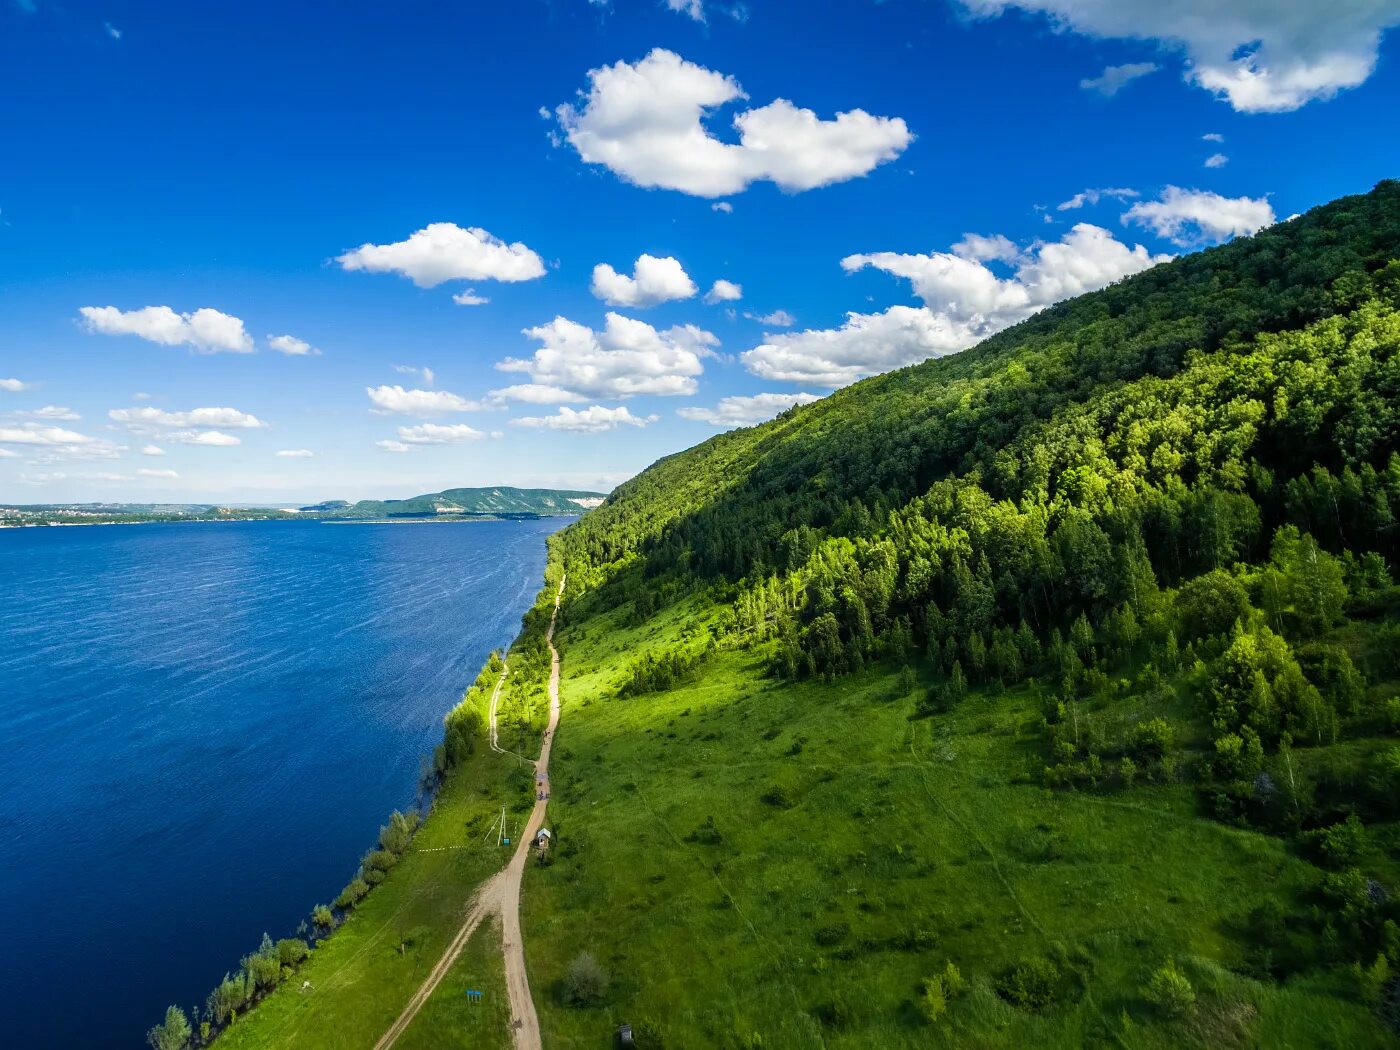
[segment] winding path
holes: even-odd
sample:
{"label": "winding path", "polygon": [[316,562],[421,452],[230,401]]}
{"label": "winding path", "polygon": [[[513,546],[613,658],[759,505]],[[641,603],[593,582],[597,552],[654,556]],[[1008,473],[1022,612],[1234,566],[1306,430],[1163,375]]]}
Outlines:
{"label": "winding path", "polygon": [[[565,581],[561,578],[546,636],[551,662],[548,685],[549,715],[539,758],[534,762],[537,799],[507,866],[482,884],[474,896],[465,919],[437,963],[396,1020],[375,1045],[375,1050],[388,1050],[405,1031],[445,977],[484,917],[494,912],[501,915],[504,965],[515,1046],[521,1050],[542,1050],[538,1018],[532,998],[525,963],[519,913],[521,881],[533,838],[543,824],[547,803],[549,760],[560,711],[559,691],[560,661],[552,640]],[[494,751],[508,753],[497,744],[496,702],[507,672],[504,668],[491,698],[489,709],[489,742]]]}

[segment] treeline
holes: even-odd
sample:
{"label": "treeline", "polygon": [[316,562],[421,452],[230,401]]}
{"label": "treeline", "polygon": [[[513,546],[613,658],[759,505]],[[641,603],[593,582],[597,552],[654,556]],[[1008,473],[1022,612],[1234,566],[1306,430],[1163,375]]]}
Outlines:
{"label": "treeline", "polygon": [[[559,552],[588,612],[628,605],[634,623],[689,593],[706,592],[727,606],[711,627],[721,644],[758,647],[777,677],[834,679],[883,660],[928,683],[915,716],[940,716],[975,691],[1029,688],[1043,710],[1045,784],[1056,789],[1119,790],[1146,780],[1193,782],[1206,815],[1290,837],[1324,869],[1313,896],[1288,923],[1270,913],[1241,920],[1261,974],[1276,977],[1312,966],[1341,966],[1371,1002],[1400,1001],[1400,905],[1379,880],[1371,824],[1400,820],[1400,591],[1394,584],[1400,519],[1400,182],[1382,182],[1371,194],[1342,200],[1227,246],[1187,257],[1054,308],[962,354],[866,381],[758,427],[729,433],[651,467],[558,537]],[[681,654],[654,654],[629,667],[623,694],[666,688],[690,672]]]}

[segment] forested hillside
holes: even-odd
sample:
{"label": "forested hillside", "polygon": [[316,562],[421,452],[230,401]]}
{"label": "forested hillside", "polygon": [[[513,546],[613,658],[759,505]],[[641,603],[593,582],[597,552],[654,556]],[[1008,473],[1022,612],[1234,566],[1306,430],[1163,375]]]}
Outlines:
{"label": "forested hillside", "polygon": [[[1303,1046],[1391,1044],[1400,1023],[1400,643],[1400,183],[1390,181],[1220,248],[1197,253],[1054,308],[962,354],[875,378],[657,463],[554,539],[553,560],[569,577],[561,640],[566,671],[558,856],[526,889],[531,968],[560,980],[544,1018],[559,1046],[582,1046],[618,1020],[637,1021],[642,1045],[798,1046],[945,1045]],[[567,978],[582,951],[614,975],[604,991],[576,997]]]}

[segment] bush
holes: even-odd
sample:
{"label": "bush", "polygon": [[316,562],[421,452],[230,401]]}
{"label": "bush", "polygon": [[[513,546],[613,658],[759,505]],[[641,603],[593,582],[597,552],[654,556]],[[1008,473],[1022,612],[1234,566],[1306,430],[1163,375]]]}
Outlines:
{"label": "bush", "polygon": [[335,907],[343,911],[353,909],[364,897],[369,892],[370,886],[364,879],[356,876],[341,892],[334,903]]}
{"label": "bush", "polygon": [[1137,724],[1134,736],[1134,747],[1139,756],[1148,761],[1159,761],[1169,753],[1174,743],[1174,729],[1163,717],[1156,717],[1148,721]]}
{"label": "bush", "polygon": [[334,917],[330,908],[323,904],[319,904],[313,909],[312,916],[312,921],[314,926],[323,932],[328,931],[334,926]]}
{"label": "bush", "polygon": [[171,1006],[167,1009],[164,1022],[149,1030],[146,1037],[149,1046],[156,1050],[184,1050],[189,1044],[192,1032],[187,1016],[178,1006]]}
{"label": "bush", "polygon": [[591,953],[584,951],[575,956],[566,969],[562,987],[564,1003],[576,1007],[592,1007],[602,1003],[606,995],[608,980],[606,973]]}
{"label": "bush", "polygon": [[275,944],[277,957],[281,965],[287,967],[294,967],[306,959],[310,953],[308,945],[300,939],[292,938],[280,940]]}
{"label": "bush", "polygon": [[391,815],[389,823],[380,829],[378,841],[381,850],[397,856],[405,852],[420,822],[419,814],[412,809],[407,815],[396,810]]}
{"label": "bush", "polygon": [[761,797],[761,801],[768,805],[782,809],[792,808],[796,804],[796,800],[791,789],[784,785],[774,783]]}
{"label": "bush", "polygon": [[1175,602],[1179,632],[1182,637],[1192,639],[1220,635],[1230,630],[1237,620],[1246,619],[1250,608],[1247,594],[1241,583],[1223,570],[1216,569],[1187,582],[1176,595]]}
{"label": "bush", "polygon": [[1180,972],[1173,961],[1169,961],[1153,974],[1143,990],[1143,996],[1167,1016],[1175,1018],[1184,1016],[1192,1010],[1196,999],[1195,992],[1188,979]]}
{"label": "bush", "polygon": [[947,1010],[949,1002],[962,994],[966,989],[966,984],[958,969],[953,963],[949,961],[943,973],[927,979],[922,984],[922,995],[918,1004],[919,1011],[929,1024],[936,1024]]}
{"label": "bush", "polygon": [[1001,977],[996,986],[998,993],[1015,1005],[1032,1010],[1040,1010],[1050,1005],[1056,999],[1061,981],[1061,974],[1055,964],[1041,957],[1031,957],[1020,962]]}

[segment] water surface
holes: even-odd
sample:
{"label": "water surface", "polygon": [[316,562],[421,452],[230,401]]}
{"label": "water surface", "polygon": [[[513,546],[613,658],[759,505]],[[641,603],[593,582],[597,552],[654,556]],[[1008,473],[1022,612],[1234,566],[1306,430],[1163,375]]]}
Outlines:
{"label": "water surface", "polygon": [[420,760],[440,740],[442,716],[474,677],[489,650],[509,643],[543,579],[546,535],[565,521],[358,525],[264,522],[0,530],[0,924],[9,945],[0,988],[0,1027],[6,1046],[137,1047],[169,1003],[193,1006],[267,932],[287,936],[314,904],[334,898],[391,809],[413,804]]}

